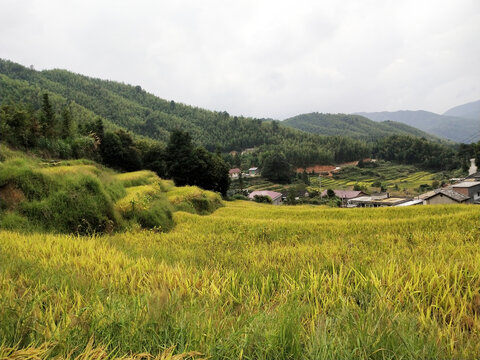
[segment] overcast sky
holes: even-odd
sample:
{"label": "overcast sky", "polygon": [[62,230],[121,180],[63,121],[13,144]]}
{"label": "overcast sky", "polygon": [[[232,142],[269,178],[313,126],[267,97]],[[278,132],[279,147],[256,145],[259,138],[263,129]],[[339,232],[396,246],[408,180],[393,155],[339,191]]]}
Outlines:
{"label": "overcast sky", "polygon": [[91,76],[137,85],[163,98],[214,110],[227,111],[231,114],[282,119],[305,112],[342,112],[422,109],[441,113],[456,105],[480,99],[480,0],[404,0],[282,1],[242,0],[228,1],[184,0],[154,1],[0,0],[0,57],[40,69],[60,68]]}

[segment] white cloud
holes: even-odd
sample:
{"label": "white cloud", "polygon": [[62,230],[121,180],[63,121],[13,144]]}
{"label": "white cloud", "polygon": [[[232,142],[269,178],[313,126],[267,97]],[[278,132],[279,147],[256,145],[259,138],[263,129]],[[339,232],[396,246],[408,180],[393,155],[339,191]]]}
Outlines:
{"label": "white cloud", "polygon": [[441,113],[449,107],[480,98],[480,60],[480,4],[477,0],[439,1],[430,0],[414,1],[371,0],[367,1],[225,1],[78,1],[3,0],[0,15],[0,57],[38,68],[63,68],[87,75],[137,84],[161,97],[216,110],[225,110],[232,114],[282,118],[309,111],[334,112],[373,111],[421,108]]}

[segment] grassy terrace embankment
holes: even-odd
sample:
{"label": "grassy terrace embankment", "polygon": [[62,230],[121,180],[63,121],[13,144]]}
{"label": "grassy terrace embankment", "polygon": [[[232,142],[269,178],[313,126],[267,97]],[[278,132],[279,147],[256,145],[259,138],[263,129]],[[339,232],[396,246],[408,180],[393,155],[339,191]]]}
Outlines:
{"label": "grassy terrace embankment", "polygon": [[172,213],[179,210],[193,213],[208,214],[223,205],[219,194],[203,190],[195,186],[175,187],[172,181],[160,179],[153,171],[139,171],[120,174],[89,160],[71,160],[58,162],[46,161],[0,146],[0,229],[18,230],[20,231],[91,234],[96,233],[109,233],[142,228],[168,232],[174,225]]}
{"label": "grassy terrace embankment", "polygon": [[80,354],[98,358],[148,353],[168,358],[172,345],[175,353],[198,352],[209,358],[280,359],[398,359],[475,358],[480,352],[480,253],[479,206],[428,206],[382,209],[333,209],[317,207],[276,207],[245,202],[233,202],[207,216],[174,212],[175,228],[167,233],[145,231],[88,237],[0,232],[0,357],[29,355],[74,357]]}

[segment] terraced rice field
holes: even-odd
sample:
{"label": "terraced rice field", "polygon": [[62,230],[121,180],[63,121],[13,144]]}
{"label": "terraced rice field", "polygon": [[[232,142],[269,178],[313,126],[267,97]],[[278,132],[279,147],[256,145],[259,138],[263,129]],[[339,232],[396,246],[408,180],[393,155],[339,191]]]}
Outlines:
{"label": "terraced rice field", "polygon": [[[412,193],[416,192],[420,185],[426,184],[430,185],[439,176],[435,173],[426,171],[420,171],[411,167],[394,165],[395,166],[383,166],[378,169],[372,169],[372,175],[368,175],[368,170],[363,170],[366,174],[361,174],[355,173],[351,175],[344,175],[340,174],[332,177],[321,177],[321,184],[322,188],[342,189],[350,189],[356,184],[370,188],[374,182],[379,181],[390,190],[395,190],[395,185],[401,191],[406,190]],[[318,185],[318,177],[312,177],[312,184]]]}
{"label": "terraced rice field", "polygon": [[79,236],[0,232],[0,358],[64,358],[101,359],[117,357],[146,358],[151,354],[161,359],[181,358],[242,359],[475,359],[480,352],[480,207],[465,205],[367,209],[335,209],[307,206],[279,207],[239,201],[230,203],[206,217],[179,211],[173,215],[177,226],[170,232],[139,231],[102,236]]}

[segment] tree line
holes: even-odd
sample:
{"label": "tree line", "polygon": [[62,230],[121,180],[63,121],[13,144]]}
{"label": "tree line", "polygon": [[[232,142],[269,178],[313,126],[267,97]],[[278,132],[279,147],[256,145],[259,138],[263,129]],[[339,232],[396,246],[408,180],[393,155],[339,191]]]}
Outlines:
{"label": "tree line", "polygon": [[162,178],[172,178],[178,186],[196,185],[208,190],[217,191],[225,195],[229,186],[228,165],[219,154],[213,154],[203,147],[194,145],[188,133],[178,130],[172,131],[167,145],[150,139],[137,139],[124,129],[106,130],[101,117],[82,123],[76,123],[73,119],[71,108],[67,105],[61,108],[59,112],[55,111],[46,92],[42,97],[41,109],[36,110],[31,106],[9,102],[0,106],[0,140],[13,147],[23,150],[36,152],[40,156],[66,159],[73,158],[84,158],[93,160],[120,171],[132,171],[147,169],[154,171]]}

